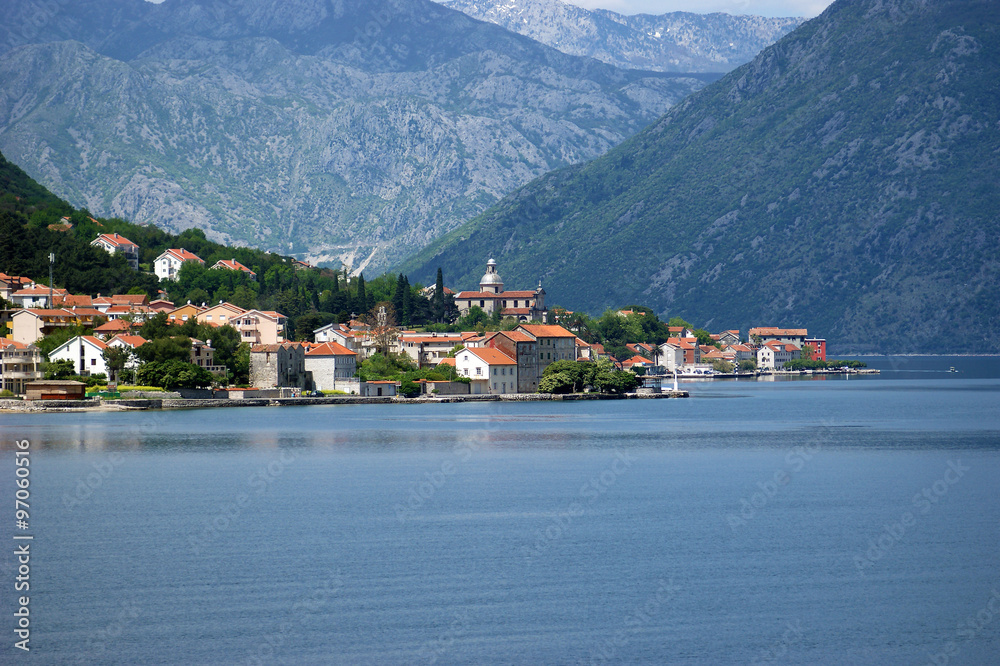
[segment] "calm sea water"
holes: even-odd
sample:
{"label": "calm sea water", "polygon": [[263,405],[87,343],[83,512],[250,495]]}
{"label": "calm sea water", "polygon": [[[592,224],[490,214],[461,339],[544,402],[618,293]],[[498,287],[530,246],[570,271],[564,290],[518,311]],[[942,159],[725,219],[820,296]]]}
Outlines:
{"label": "calm sea water", "polygon": [[317,664],[588,663],[1000,664],[1000,359],[958,358],[874,359],[881,377],[687,383],[689,400],[232,409],[155,413],[0,415],[2,431],[0,605],[4,618],[0,662],[14,664],[13,439],[31,441],[31,654],[23,661],[49,664]]}

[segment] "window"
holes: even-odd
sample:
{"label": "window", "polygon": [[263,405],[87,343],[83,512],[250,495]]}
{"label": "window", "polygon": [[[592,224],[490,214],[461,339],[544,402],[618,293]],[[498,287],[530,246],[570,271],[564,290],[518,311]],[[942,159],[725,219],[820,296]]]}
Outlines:
{"label": "window", "polygon": [[482,373],[482,368],[478,366],[476,368],[476,375],[481,375]]}
{"label": "window", "polygon": [[91,366],[96,366],[96,359],[92,358],[91,361]]}

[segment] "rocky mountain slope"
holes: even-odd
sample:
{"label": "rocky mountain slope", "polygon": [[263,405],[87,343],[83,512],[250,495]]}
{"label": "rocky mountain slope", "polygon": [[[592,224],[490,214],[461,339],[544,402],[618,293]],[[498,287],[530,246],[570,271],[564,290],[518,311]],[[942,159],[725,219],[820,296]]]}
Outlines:
{"label": "rocky mountain slope", "polygon": [[828,10],[719,81],[686,99],[646,130],[592,163],[559,170],[526,186],[477,219],[436,243],[403,267],[415,279],[426,279],[441,265],[457,289],[475,284],[489,255],[497,259],[508,284],[533,284],[540,276],[552,302],[593,312],[633,302],[648,303],[663,315],[681,314],[697,325],[719,329],[765,325],[803,326],[830,339],[833,352],[1000,352],[1000,216],[1000,39],[996,7],[988,0],[837,0]]}
{"label": "rocky mountain slope", "polygon": [[440,0],[444,5],[461,11],[475,18],[493,23],[569,54],[592,57],[618,67],[669,72],[726,72],[749,61],[768,45],[772,44],[803,22],[803,18],[768,18],[759,16],[676,12],[659,15],[624,15],[606,10],[589,10],[558,0]]}
{"label": "rocky mountain slope", "polygon": [[486,208],[506,193],[548,170],[594,158],[636,132],[709,78],[626,71],[585,58],[570,56],[426,0],[168,0],[159,6],[139,0],[1,0],[0,45],[0,149],[58,195],[97,214],[156,224],[174,230],[200,226],[216,239],[260,245],[317,261],[344,261],[358,269],[379,270]]}

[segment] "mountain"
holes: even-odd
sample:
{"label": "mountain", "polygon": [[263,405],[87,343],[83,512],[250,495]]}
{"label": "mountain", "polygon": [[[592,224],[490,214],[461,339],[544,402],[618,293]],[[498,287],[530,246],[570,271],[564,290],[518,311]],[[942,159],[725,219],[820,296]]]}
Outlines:
{"label": "mountain", "polygon": [[377,272],[478,213],[511,190],[552,169],[594,158],[651,122],[676,101],[715,77],[626,71],[586,58],[570,56],[426,0],[171,0],[156,5],[139,0],[82,0],[73,4],[43,0],[1,0],[4,21],[0,33],[0,150],[59,196],[98,215],[118,216],[176,231],[198,226],[216,240],[261,246],[319,262],[344,263]]}
{"label": "mountain", "polygon": [[551,302],[593,312],[638,301],[665,315],[682,315],[697,325],[718,330],[756,325],[802,326],[828,338],[834,352],[1000,352],[1000,259],[1000,59],[996,6],[986,0],[838,0],[819,17],[808,22],[748,63],[688,98],[643,132],[595,161],[550,173],[509,196],[489,211],[435,243],[402,266],[413,280],[426,279],[441,265],[456,289],[476,285],[486,259],[494,256],[507,283],[529,284],[541,277]]}
{"label": "mountain", "polygon": [[557,0],[439,0],[443,5],[459,10],[472,17],[498,25],[569,54],[591,57],[618,67],[668,72],[726,72],[749,61],[762,50],[801,24],[805,18],[769,18],[760,16],[677,12],[654,16],[646,14],[624,15],[606,10],[589,10]]}

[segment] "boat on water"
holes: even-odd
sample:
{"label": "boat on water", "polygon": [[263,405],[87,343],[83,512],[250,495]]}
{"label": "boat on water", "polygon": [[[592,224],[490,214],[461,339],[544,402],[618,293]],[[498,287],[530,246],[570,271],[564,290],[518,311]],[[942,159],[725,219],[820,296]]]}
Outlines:
{"label": "boat on water", "polygon": [[947,372],[952,373],[956,373],[958,372],[954,366],[951,366]]}

